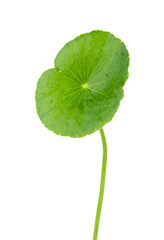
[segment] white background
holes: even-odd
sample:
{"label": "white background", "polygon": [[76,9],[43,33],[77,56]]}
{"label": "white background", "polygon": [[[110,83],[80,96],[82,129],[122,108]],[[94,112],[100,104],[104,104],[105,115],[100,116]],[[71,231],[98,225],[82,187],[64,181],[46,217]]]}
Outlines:
{"label": "white background", "polygon": [[33,0],[25,1],[8,1],[2,0],[0,4],[0,134],[1,141],[0,149],[0,240],[62,240],[66,239],[75,240],[91,240],[92,236],[99,189],[101,167],[102,149],[100,136],[98,132],[84,138],[78,139],[57,136],[42,125],[36,113],[34,96],[37,81],[43,71],[52,67],[54,58],[62,46],[68,41],[80,34],[97,29],[109,31],[124,41],[130,53],[129,79],[124,87],[125,96],[113,120],[104,127],[108,144],[108,160],[105,193],[99,231],[99,240],[164,240],[164,69],[164,37],[163,26],[164,22],[162,0],[150,1],[141,0],[135,1],[131,0],[69,1],[56,0],[38,1]]}

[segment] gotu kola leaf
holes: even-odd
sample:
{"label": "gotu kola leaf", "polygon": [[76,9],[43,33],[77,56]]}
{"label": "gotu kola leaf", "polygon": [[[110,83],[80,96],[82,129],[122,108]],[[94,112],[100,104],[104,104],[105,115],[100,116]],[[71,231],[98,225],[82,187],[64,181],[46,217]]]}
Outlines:
{"label": "gotu kola leaf", "polygon": [[103,127],[107,122],[111,121],[119,106],[120,102],[123,97],[123,87],[128,77],[129,55],[126,47],[123,42],[112,34],[108,32],[97,30],[79,36],[65,45],[58,53],[54,61],[55,67],[44,72],[38,81],[36,92],[36,104],[37,112],[41,121],[47,128],[55,133],[63,136],[80,137],[90,134]]}

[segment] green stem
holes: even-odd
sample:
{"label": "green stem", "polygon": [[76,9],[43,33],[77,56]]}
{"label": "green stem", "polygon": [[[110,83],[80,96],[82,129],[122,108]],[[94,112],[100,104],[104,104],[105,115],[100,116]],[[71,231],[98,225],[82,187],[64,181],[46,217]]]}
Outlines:
{"label": "green stem", "polygon": [[107,159],[107,146],[105,136],[103,129],[100,129],[101,139],[102,139],[103,151],[103,160],[102,165],[101,180],[99,193],[99,197],[98,202],[96,215],[94,229],[93,240],[97,240],[99,225],[100,218],[102,205],[104,192],[105,182],[106,171]]}

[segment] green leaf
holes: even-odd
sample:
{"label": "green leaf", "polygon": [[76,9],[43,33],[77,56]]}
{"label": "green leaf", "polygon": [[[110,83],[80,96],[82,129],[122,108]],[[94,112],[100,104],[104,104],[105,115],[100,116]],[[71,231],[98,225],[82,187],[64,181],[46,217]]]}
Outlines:
{"label": "green leaf", "polygon": [[111,121],[119,106],[120,102],[123,97],[123,87],[128,77],[129,55],[124,43],[113,35],[111,33],[98,30],[81,35],[68,43],[60,50],[55,59],[55,67],[44,72],[38,81],[36,92],[36,106],[39,117],[43,124],[50,130],[62,136],[81,137],[90,134],[103,127],[107,122]]}

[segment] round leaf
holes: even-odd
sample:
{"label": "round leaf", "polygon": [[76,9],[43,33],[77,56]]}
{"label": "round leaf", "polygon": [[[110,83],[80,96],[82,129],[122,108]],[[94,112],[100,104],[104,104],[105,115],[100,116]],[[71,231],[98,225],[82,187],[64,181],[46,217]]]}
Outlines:
{"label": "round leaf", "polygon": [[44,72],[38,81],[36,92],[36,104],[37,112],[43,124],[50,130],[62,136],[81,137],[90,134],[103,127],[107,122],[111,121],[119,106],[120,102],[123,97],[123,87],[128,77],[129,56],[126,47],[122,41],[110,33],[98,30],[81,35],[68,43],[60,50],[55,59],[55,67]]}

